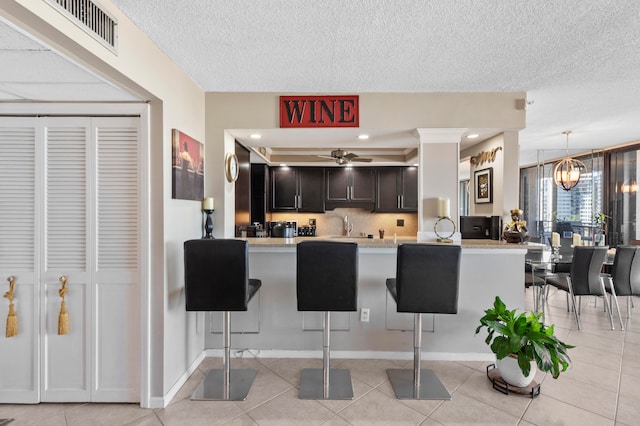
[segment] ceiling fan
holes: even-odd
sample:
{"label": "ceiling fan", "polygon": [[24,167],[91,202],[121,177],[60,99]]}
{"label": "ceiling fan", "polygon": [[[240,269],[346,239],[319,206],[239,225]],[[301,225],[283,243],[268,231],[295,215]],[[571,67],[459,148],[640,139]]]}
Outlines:
{"label": "ceiling fan", "polygon": [[337,164],[342,165],[347,164],[353,162],[370,162],[373,160],[370,158],[363,158],[358,156],[357,154],[351,153],[341,149],[331,151],[330,156],[322,155],[318,155],[318,157],[327,158],[335,160]]}

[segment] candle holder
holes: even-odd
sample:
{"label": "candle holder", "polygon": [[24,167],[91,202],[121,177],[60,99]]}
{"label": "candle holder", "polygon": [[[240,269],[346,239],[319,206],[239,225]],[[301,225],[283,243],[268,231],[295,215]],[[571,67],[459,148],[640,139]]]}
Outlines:
{"label": "candle holder", "polygon": [[[439,218],[434,225],[434,232],[438,238],[437,237],[437,241],[443,243],[453,243],[453,240],[450,238],[456,233],[456,226],[454,221],[450,217],[446,216],[439,216]],[[446,221],[450,222],[453,228],[450,234],[446,236],[441,235],[438,231],[438,226],[442,221]]]}
{"label": "candle holder", "polygon": [[204,239],[214,239],[213,234],[212,236],[213,227],[213,223],[211,215],[214,211],[213,209],[209,210],[202,210],[204,211],[206,215],[205,226],[205,234]]}

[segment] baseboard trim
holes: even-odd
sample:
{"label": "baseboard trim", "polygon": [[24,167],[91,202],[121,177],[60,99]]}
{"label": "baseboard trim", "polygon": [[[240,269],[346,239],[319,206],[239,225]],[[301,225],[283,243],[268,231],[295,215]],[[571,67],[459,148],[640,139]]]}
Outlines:
{"label": "baseboard trim", "polygon": [[[157,408],[166,408],[171,401],[186,382],[191,375],[198,367],[207,355],[206,356],[206,351],[202,351],[198,357],[190,364],[187,370],[183,373],[169,390],[163,397],[154,397],[150,398],[150,408],[154,409]],[[219,354],[223,354],[221,350]]]}

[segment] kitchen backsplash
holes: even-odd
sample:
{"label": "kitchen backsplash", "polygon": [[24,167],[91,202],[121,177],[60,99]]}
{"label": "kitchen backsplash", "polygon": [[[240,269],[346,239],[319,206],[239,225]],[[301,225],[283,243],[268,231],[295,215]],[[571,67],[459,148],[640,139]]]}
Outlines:
{"label": "kitchen backsplash", "polygon": [[[296,221],[299,226],[309,225],[309,219],[316,219],[316,236],[325,236],[344,235],[344,217],[348,216],[349,223],[353,225],[351,236],[365,236],[372,233],[375,238],[379,238],[379,229],[385,229],[385,238],[393,238],[394,232],[398,236],[416,236],[418,227],[417,213],[373,213],[362,209],[341,208],[321,213],[271,213],[271,221]],[[404,226],[397,226],[398,219],[404,221]]]}

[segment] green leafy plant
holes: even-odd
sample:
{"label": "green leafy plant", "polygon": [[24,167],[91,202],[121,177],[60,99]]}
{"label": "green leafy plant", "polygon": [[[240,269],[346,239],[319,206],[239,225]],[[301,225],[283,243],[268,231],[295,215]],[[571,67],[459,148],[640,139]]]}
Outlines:
{"label": "green leafy plant", "polygon": [[608,216],[603,213],[596,213],[594,216],[594,222],[597,227],[602,231],[600,232],[604,231],[606,224],[606,219],[610,216]]}
{"label": "green leafy plant", "polygon": [[554,334],[554,325],[546,326],[540,319],[543,314],[523,313],[516,314],[516,310],[507,310],[503,301],[497,295],[492,308],[485,310],[485,314],[480,320],[480,324],[474,333],[479,334],[483,327],[487,327],[488,335],[485,341],[496,355],[497,359],[502,359],[510,355],[517,357],[518,364],[525,377],[530,373],[531,361],[535,361],[540,371],[551,372],[553,378],[557,378],[561,372],[565,372],[571,361],[566,350],[575,347],[559,340]]}

